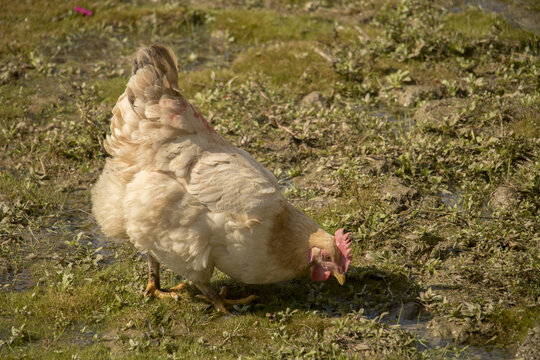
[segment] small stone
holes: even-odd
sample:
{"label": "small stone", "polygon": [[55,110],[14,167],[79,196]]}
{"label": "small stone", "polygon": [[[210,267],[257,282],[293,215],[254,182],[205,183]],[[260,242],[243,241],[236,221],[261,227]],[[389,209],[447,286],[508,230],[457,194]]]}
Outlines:
{"label": "small stone", "polygon": [[221,30],[214,30],[211,34],[211,40],[220,40],[224,41],[228,36],[226,35],[229,34],[225,31]]}
{"label": "small stone", "polygon": [[193,52],[191,52],[188,58],[189,61],[192,62],[196,61],[198,59],[198,55]]}
{"label": "small stone", "polygon": [[325,103],[325,99],[324,98],[319,92],[315,91],[307,95],[301,100],[300,104],[302,108],[307,108],[314,107],[323,108]]}
{"label": "small stone", "polygon": [[377,261],[378,257],[377,257],[375,252],[371,251],[367,250],[364,256],[366,258],[364,259],[370,262],[374,262]]}
{"label": "small stone", "polygon": [[383,200],[389,201],[392,208],[391,211],[396,212],[402,211],[410,207],[413,200],[417,199],[420,196],[417,190],[402,183],[400,179],[395,177],[389,177],[384,184],[380,191],[380,195]]}
{"label": "small stone", "polygon": [[210,38],[210,42],[214,47],[219,48],[225,47],[228,41],[229,43],[231,37],[228,31],[220,30],[215,30],[211,33]]}
{"label": "small stone", "polygon": [[401,318],[405,320],[413,320],[417,318],[421,311],[421,307],[418,303],[414,302],[410,302],[403,305],[401,309]]}
{"label": "small stone", "polygon": [[459,115],[460,112],[469,105],[470,101],[469,99],[453,98],[448,99],[434,100],[428,101],[419,108],[414,115],[415,122],[420,125],[429,125],[436,126],[443,123],[444,119],[450,117]]}
{"label": "small stone", "polygon": [[380,175],[388,171],[390,167],[388,163],[385,159],[379,158],[367,158],[368,162],[367,168],[367,172],[369,175],[376,176]]}
{"label": "small stone", "polygon": [[452,319],[444,317],[435,317],[429,322],[427,326],[430,330],[433,336],[438,337],[442,339],[450,339],[456,343],[461,344],[465,342],[469,339],[472,328],[468,322],[457,319]]}
{"label": "small stone", "polygon": [[489,204],[493,209],[505,211],[514,209],[519,203],[519,196],[518,192],[514,189],[510,187],[502,185],[496,188],[492,194],[490,199]]}
{"label": "small stone", "polygon": [[421,305],[415,302],[408,302],[408,303],[396,305],[391,310],[391,316],[396,319],[405,320],[416,320],[422,309]]}
{"label": "small stone", "polygon": [[429,99],[434,99],[442,97],[442,92],[438,88],[434,86],[420,85],[410,85],[408,86],[404,86],[400,88],[391,90],[388,95],[395,98],[396,101],[399,106],[408,107],[414,107],[419,101]]}
{"label": "small stone", "polygon": [[314,11],[318,8],[318,4],[314,1],[308,1],[310,2],[306,2],[304,6],[304,10],[310,12]]}

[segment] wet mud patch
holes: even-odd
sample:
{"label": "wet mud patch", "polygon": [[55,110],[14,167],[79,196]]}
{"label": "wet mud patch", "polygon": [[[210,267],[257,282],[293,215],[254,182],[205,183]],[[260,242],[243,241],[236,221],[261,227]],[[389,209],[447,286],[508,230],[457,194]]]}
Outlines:
{"label": "wet mud patch", "polygon": [[[85,193],[73,192],[68,196],[69,201],[63,204],[61,209],[56,209],[57,213],[52,216],[42,218],[37,229],[35,223],[31,223],[26,227],[13,227],[10,236],[3,246],[11,245],[11,251],[5,253],[5,257],[0,257],[0,285],[4,290],[13,291],[24,291],[37,285],[43,278],[47,263],[64,266],[70,264],[75,265],[88,264],[103,267],[111,263],[115,258],[116,250],[120,246],[119,242],[106,238],[99,230],[90,212]],[[18,241],[12,236],[18,236]]]}
{"label": "wet mud patch", "polygon": [[531,1],[517,1],[514,3],[508,3],[503,1],[493,0],[468,0],[470,1],[465,1],[466,5],[477,7],[502,15],[506,19],[514,26],[538,32],[540,32],[540,26],[538,23],[540,9],[537,4]]}

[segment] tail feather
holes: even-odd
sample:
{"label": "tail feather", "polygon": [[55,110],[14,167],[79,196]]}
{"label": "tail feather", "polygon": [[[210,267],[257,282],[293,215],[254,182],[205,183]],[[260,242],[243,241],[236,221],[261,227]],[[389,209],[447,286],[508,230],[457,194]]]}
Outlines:
{"label": "tail feather", "polygon": [[178,80],[178,67],[177,60],[172,50],[164,46],[155,44],[149,47],[143,48],[138,51],[133,61],[132,70],[132,75],[135,75],[139,70],[144,68],[149,65],[160,75],[165,75],[170,85],[174,85],[176,87]]}
{"label": "tail feather", "polygon": [[106,151],[120,162],[124,163],[126,167],[135,166],[144,166],[144,160],[137,157],[137,147],[142,144],[151,144],[155,147],[160,142],[166,141],[184,134],[207,133],[213,131],[202,115],[182,96],[177,87],[178,78],[177,61],[173,51],[161,45],[153,45],[140,49],[133,60],[132,75],[128,82],[125,92],[121,95],[113,111],[113,116],[111,120],[111,134],[104,143]]}
{"label": "tail feather", "polygon": [[123,160],[127,163],[133,163],[135,159],[133,146],[139,142],[141,134],[136,134],[141,128],[150,128],[145,122],[156,122],[162,115],[163,111],[159,104],[161,98],[166,94],[181,97],[177,89],[178,75],[177,60],[172,50],[162,45],[153,45],[139,50],[134,57],[132,69],[132,75],[127,85],[126,90],[119,98],[113,110],[113,116],[111,120],[111,135],[107,137],[104,145],[107,152],[114,157]]}

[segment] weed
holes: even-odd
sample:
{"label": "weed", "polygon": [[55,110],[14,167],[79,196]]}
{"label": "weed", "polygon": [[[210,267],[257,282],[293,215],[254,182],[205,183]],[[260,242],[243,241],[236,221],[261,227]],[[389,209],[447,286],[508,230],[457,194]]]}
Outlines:
{"label": "weed", "polygon": [[[539,111],[539,35],[513,26],[503,16],[468,7],[456,13],[423,0],[384,3],[367,0],[360,11],[351,3],[280,1],[192,5],[174,2],[89,2],[95,16],[83,17],[61,1],[42,8],[31,2],[13,2],[0,18],[0,56],[0,280],[0,357],[59,358],[269,358],[292,359],[399,358],[418,359],[473,356],[468,346],[432,346],[428,320],[443,326],[459,325],[466,345],[494,345],[511,349],[538,323],[540,174]],[[196,291],[190,288],[175,301],[145,299],[142,293],[147,273],[145,260],[130,245],[103,238],[90,214],[90,190],[104,163],[103,140],[108,131],[110,112],[129,77],[131,57],[138,47],[155,41],[170,45],[179,58],[181,92],[204,113],[214,129],[238,146],[247,150],[278,177],[285,196],[330,232],[342,227],[352,232],[354,258],[345,285],[312,283],[306,276],[287,283],[247,288],[216,271],[214,286],[226,285],[235,293],[259,292],[260,303],[234,308],[235,317],[222,317],[195,299]],[[397,318],[402,325],[409,316],[425,331],[426,338],[391,323]],[[163,285],[174,285],[179,279],[165,268]],[[400,96],[407,98],[408,110],[390,104]],[[406,303],[421,307],[421,314],[405,314]]]}

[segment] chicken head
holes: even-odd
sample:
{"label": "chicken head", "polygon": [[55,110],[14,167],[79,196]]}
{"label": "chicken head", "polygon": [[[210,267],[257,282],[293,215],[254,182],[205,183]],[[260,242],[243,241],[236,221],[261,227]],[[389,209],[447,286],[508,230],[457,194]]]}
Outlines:
{"label": "chicken head", "polygon": [[327,238],[321,238],[322,236],[318,235],[319,238],[312,242],[317,244],[310,249],[308,253],[308,263],[312,266],[311,271],[311,279],[314,281],[325,281],[333,275],[342,286],[345,282],[345,273],[347,272],[351,259],[349,233],[345,234],[343,228],[336,231],[332,242]]}

